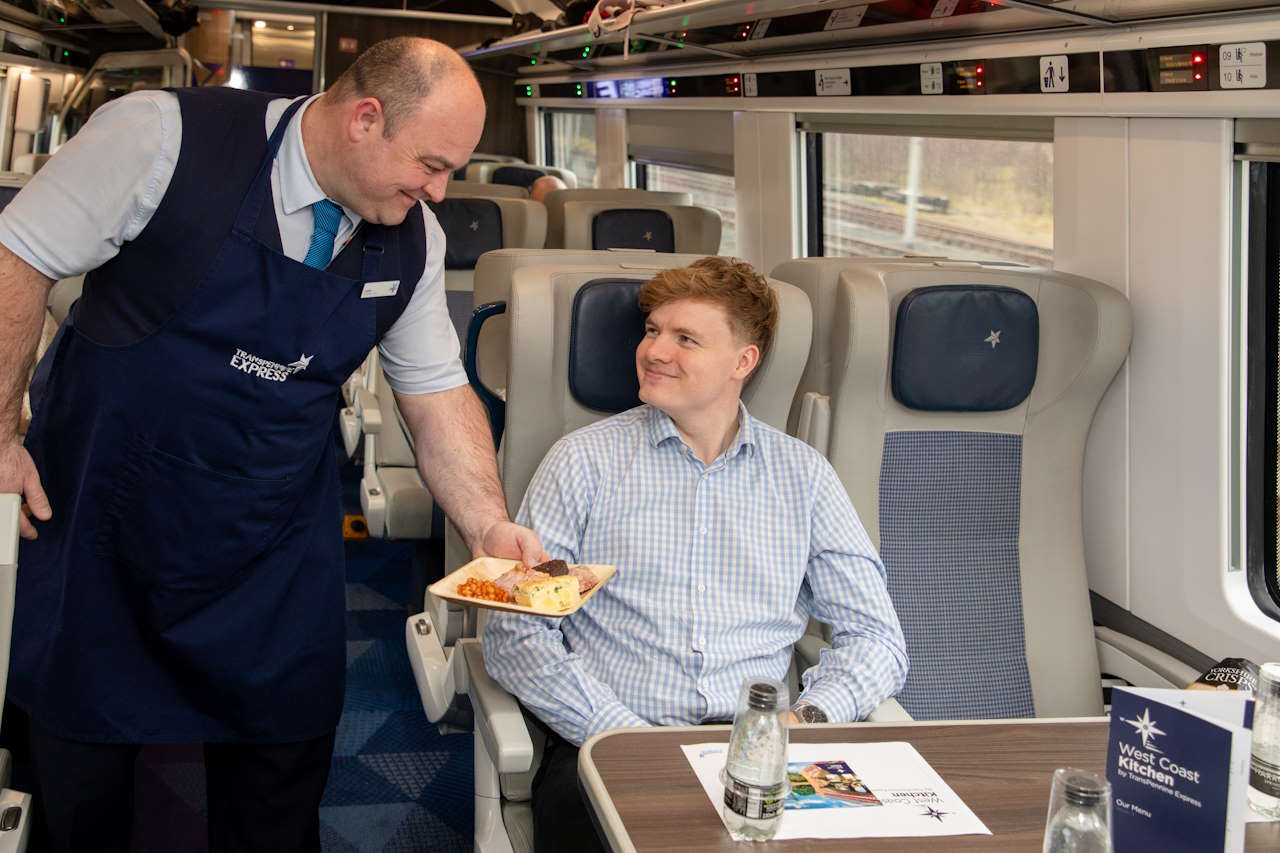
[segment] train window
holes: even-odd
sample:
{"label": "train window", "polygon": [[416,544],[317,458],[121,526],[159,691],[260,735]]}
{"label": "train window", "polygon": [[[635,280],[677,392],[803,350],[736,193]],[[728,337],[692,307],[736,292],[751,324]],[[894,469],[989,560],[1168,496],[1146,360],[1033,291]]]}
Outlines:
{"label": "train window", "polygon": [[1251,162],[1246,164],[1247,195],[1244,262],[1247,278],[1247,389],[1245,491],[1248,581],[1253,597],[1263,611],[1280,619],[1280,468],[1276,463],[1280,453],[1280,336],[1280,162]]}
{"label": "train window", "polygon": [[694,204],[715,209],[720,213],[722,224],[720,254],[733,256],[737,253],[736,230],[736,197],[734,177],[690,168],[639,162],[635,164],[636,186],[653,191],[675,191],[688,192]]}
{"label": "train window", "polygon": [[547,165],[567,169],[575,174],[581,187],[594,187],[597,161],[595,115],[591,112],[578,111],[548,110],[545,123],[547,158]]}
{"label": "train window", "polygon": [[846,256],[909,252],[975,259],[1012,261],[1050,267],[1053,257],[1052,142],[827,132],[806,134],[809,199],[808,255]]}

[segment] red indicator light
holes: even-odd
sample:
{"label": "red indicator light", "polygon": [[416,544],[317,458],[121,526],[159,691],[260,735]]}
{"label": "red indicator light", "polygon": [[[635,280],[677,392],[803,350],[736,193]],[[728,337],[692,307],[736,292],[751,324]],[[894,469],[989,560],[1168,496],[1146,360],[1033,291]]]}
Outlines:
{"label": "red indicator light", "polygon": [[983,85],[983,81],[980,80],[976,82],[978,87],[982,87]]}
{"label": "red indicator light", "polygon": [[1198,81],[1202,79],[1203,79],[1203,75],[1198,72],[1194,74],[1194,79]]}
{"label": "red indicator light", "polygon": [[1200,54],[1194,54],[1192,60],[1193,64],[1200,64],[1204,63],[1204,56]]}
{"label": "red indicator light", "polygon": [[976,71],[977,74],[982,75],[984,70],[982,66],[977,66]]}

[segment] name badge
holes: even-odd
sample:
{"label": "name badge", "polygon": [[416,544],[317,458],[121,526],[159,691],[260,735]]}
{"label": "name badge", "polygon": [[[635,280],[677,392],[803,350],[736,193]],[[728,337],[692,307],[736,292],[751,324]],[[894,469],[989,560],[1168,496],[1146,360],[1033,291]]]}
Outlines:
{"label": "name badge", "polygon": [[361,296],[362,299],[376,298],[393,296],[397,293],[400,282],[399,280],[385,280],[387,281],[366,282],[363,288]]}

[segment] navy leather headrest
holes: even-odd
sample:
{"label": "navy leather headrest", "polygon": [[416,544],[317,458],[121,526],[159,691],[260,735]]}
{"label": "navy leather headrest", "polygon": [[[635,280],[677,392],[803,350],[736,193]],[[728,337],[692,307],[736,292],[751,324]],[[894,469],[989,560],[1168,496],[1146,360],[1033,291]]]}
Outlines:
{"label": "navy leather headrest", "polygon": [[1038,356],[1038,312],[1034,301],[1023,292],[1012,288],[972,285],[954,285],[914,289],[905,296],[898,307],[892,357],[891,380],[894,397],[909,408],[932,411],[996,411],[1017,407],[1029,394],[1036,379]]}
{"label": "navy leather headrest", "polygon": [[491,183],[516,186],[528,189],[531,184],[546,173],[535,169],[516,166],[503,166],[493,170],[491,174]]}
{"label": "navy leather headrest", "polygon": [[445,268],[449,270],[469,270],[474,268],[480,256],[486,252],[502,248],[502,219],[500,206],[491,200],[474,198],[447,198],[441,202],[428,204],[436,216],[446,236]]}
{"label": "navy leather headrest", "polygon": [[644,335],[644,315],[637,304],[643,282],[637,280],[605,278],[591,281],[583,285],[575,296],[572,310],[569,350],[569,389],[574,399],[588,408],[611,413],[624,411],[640,404],[635,352]]}
{"label": "navy leather headrest", "polygon": [[646,209],[614,209],[601,212],[595,216],[592,226],[592,248],[598,250],[622,248],[627,249],[647,249],[667,253],[674,253],[674,228],[671,218],[665,211]]}

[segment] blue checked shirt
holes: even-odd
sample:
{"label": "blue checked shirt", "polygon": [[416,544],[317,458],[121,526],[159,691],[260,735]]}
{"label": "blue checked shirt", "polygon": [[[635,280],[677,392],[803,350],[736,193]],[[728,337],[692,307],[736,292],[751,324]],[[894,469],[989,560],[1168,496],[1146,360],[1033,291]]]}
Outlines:
{"label": "blue checked shirt", "polygon": [[538,532],[549,555],[571,562],[616,564],[617,574],[578,612],[561,620],[495,612],[483,632],[486,670],[564,738],[578,745],[597,732],[628,726],[681,725],[732,719],[741,684],[749,676],[785,679],[792,653],[811,616],[832,627],[832,646],[804,676],[801,699],[820,707],[834,723],[862,718],[903,686],[908,664],[903,635],[885,585],[884,569],[846,493],[827,460],[809,446],[752,418],[741,405],[739,430],[728,450],[706,467],[680,437],[669,416],[645,404],[572,433],[554,444],[531,482],[517,520]]}

